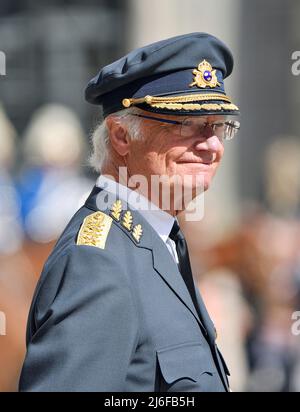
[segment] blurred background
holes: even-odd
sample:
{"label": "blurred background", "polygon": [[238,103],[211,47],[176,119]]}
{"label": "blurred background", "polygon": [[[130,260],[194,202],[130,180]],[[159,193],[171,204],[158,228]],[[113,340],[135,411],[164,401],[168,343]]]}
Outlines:
{"label": "blurred background", "polygon": [[6,71],[0,70],[0,372],[0,391],[15,391],[25,351],[25,336],[27,316],[34,288],[44,263],[58,237],[71,216],[85,200],[97,176],[88,168],[89,134],[101,118],[101,111],[84,102],[83,93],[87,82],[99,69],[136,47],[171,36],[196,31],[206,31],[221,38],[232,49],[235,59],[234,73],[227,81],[227,92],[241,108],[241,131],[236,139],[226,143],[224,161],[212,187],[205,197],[205,215],[203,221],[182,223],[190,246],[194,274],[218,331],[218,342],[231,369],[231,385],[234,391],[300,391],[300,336],[292,333],[293,313],[300,308],[300,77],[292,73],[292,53],[300,49],[300,3],[296,0],[184,0],[57,0],[38,2],[31,0],[0,0],[0,51],[6,55]]}

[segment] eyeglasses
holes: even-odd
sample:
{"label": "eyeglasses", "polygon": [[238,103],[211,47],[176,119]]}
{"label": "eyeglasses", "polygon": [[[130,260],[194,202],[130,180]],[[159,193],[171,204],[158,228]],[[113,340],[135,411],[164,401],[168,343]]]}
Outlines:
{"label": "eyeglasses", "polygon": [[168,119],[159,118],[150,116],[138,114],[131,114],[131,115],[147,119],[170,124],[175,125],[173,132],[178,135],[185,137],[190,137],[203,136],[206,132],[212,133],[222,140],[231,140],[236,134],[240,128],[240,122],[232,120],[229,120],[221,122],[217,122],[209,123],[205,119],[193,118],[190,117],[183,120],[184,121],[179,121]]}

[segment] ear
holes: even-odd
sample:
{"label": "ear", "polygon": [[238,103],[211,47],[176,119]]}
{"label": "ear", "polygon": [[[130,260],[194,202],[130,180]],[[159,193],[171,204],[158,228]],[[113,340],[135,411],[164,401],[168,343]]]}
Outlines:
{"label": "ear", "polygon": [[106,120],[106,123],[109,135],[110,143],[116,152],[121,156],[125,156],[128,154],[129,150],[130,142],[127,131],[126,126],[119,122],[117,118],[113,116],[109,116]]}

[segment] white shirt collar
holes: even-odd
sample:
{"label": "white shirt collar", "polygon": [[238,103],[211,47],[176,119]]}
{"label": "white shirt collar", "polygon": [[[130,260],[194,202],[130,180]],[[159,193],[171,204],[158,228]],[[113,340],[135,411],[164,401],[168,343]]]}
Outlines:
{"label": "white shirt collar", "polygon": [[158,234],[165,243],[166,243],[174,223],[175,218],[168,213],[159,208],[145,197],[125,186],[105,176],[100,175],[95,185],[117,195],[122,200],[129,204],[133,209],[138,210],[141,215],[142,215]]}

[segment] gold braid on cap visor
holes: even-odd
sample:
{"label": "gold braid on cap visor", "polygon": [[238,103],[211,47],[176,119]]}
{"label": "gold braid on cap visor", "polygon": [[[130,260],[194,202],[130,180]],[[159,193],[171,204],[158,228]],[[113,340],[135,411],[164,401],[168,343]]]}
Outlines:
{"label": "gold braid on cap visor", "polygon": [[[167,97],[157,97],[148,95],[142,98],[123,99],[122,103],[125,108],[128,108],[133,105],[141,104],[145,103],[150,105],[151,107],[159,109],[180,110],[185,110],[189,111],[196,110],[205,110],[209,111],[214,110],[223,110],[238,111],[239,109],[236,105],[232,104],[230,98],[224,94],[216,93],[202,94],[197,94],[181,96]],[[204,103],[202,104],[193,102],[198,101],[207,101],[209,100],[221,100],[229,103]]]}

